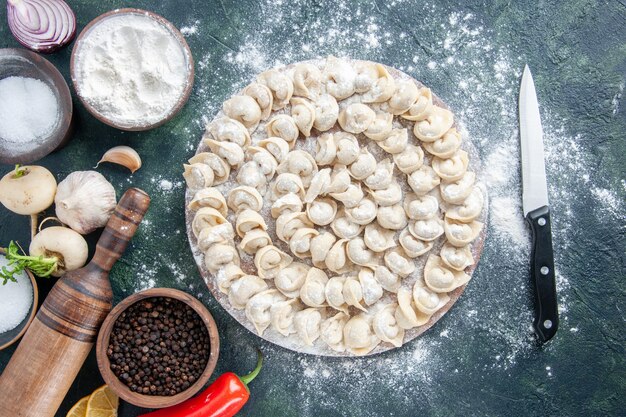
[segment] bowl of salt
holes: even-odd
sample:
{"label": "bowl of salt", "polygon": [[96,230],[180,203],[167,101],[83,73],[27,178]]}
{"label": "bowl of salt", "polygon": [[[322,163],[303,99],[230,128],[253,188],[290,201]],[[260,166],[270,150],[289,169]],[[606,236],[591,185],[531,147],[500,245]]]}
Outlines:
{"label": "bowl of salt", "polygon": [[54,65],[36,53],[23,49],[6,48],[0,50],[0,163],[9,164],[27,164],[38,160],[64,145],[71,135],[73,108],[70,90],[64,78]]}
{"label": "bowl of salt", "polygon": [[[38,304],[38,289],[36,281],[34,277],[30,271],[26,270],[19,273],[14,274],[15,281],[9,280],[3,285],[3,281],[0,277],[0,351],[10,346],[22,337],[28,328],[35,316]],[[5,268],[12,269],[3,253],[0,253],[0,269]]]}

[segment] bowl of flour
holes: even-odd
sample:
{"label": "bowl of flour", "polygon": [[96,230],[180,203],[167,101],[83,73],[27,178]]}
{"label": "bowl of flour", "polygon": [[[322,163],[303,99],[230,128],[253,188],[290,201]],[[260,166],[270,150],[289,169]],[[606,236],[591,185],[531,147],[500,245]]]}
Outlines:
{"label": "bowl of flour", "polygon": [[190,95],[194,78],[194,66],[192,54],[182,35],[169,21],[154,13],[138,9],[117,9],[101,15],[88,24],[78,37],[72,53],[70,67],[72,81],[81,102],[94,117],[109,125],[122,130],[133,131],[149,130],[165,123],[175,116],[184,106]]}

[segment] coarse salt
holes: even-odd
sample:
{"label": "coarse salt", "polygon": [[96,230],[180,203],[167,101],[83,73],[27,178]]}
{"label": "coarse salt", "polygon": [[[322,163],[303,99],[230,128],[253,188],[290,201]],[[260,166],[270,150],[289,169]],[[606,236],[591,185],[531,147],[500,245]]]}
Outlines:
{"label": "coarse salt", "polygon": [[[0,334],[9,331],[15,328],[22,322],[29,312],[33,302],[33,288],[30,279],[26,273],[22,271],[21,273],[15,275],[17,282],[9,281],[4,285],[0,285]],[[9,262],[5,256],[0,256],[0,267],[7,266]]]}

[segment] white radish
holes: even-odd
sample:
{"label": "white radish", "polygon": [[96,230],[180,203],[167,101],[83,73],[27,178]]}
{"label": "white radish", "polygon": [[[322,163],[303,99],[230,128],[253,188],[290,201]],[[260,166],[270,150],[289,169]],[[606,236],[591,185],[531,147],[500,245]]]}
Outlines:
{"label": "white radish", "polygon": [[88,246],[83,236],[70,228],[58,226],[53,226],[41,230],[32,240],[29,249],[29,253],[31,257],[35,257],[42,256],[48,259],[56,259],[56,269],[50,274],[56,277],[62,276],[65,272],[77,269],[81,267],[86,263],[88,255]]}
{"label": "white radish", "polygon": [[0,203],[13,212],[23,215],[34,215],[43,211],[49,207],[53,203],[57,188],[56,180],[50,171],[43,167],[39,166],[17,166],[16,169],[5,175],[0,181]]}

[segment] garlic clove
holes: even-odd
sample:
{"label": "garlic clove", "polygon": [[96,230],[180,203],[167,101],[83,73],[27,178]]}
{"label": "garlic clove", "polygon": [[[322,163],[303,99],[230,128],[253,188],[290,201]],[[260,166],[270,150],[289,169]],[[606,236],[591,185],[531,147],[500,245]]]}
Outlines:
{"label": "garlic clove", "polygon": [[101,174],[95,171],[77,171],[68,175],[63,181],[58,184],[55,200],[56,215],[60,221],[81,234],[86,234],[98,228],[105,226],[116,205],[115,189]]}
{"label": "garlic clove", "polygon": [[101,162],[108,162],[121,165],[129,169],[133,173],[139,169],[142,165],[141,159],[138,153],[132,148],[128,146],[117,146],[110,149],[102,156],[101,160],[97,164],[95,168],[97,168]]}

